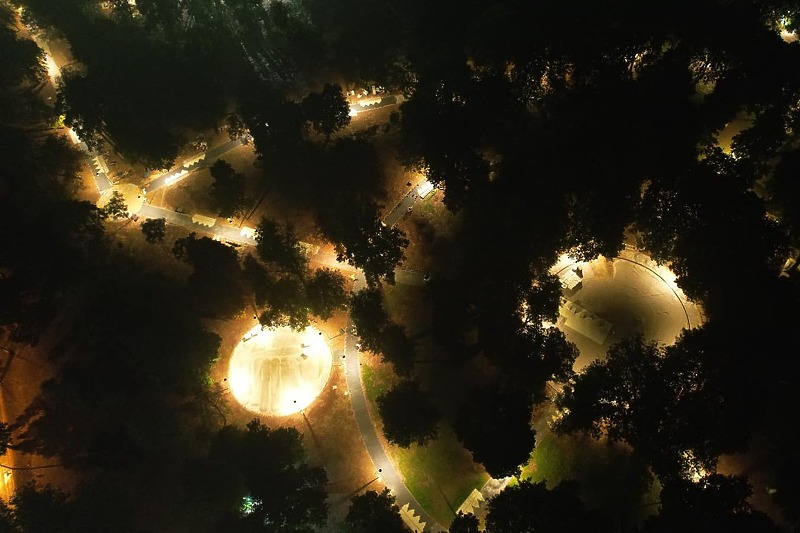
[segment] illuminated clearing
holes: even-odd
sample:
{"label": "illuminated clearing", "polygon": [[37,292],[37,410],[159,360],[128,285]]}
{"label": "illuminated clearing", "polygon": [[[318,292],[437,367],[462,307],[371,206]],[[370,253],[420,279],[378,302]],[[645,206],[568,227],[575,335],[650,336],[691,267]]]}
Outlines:
{"label": "illuminated clearing", "polygon": [[284,416],[298,412],[308,407],[318,395],[325,385],[331,372],[332,364],[331,352],[320,332],[312,327],[300,332],[287,328],[262,331],[259,325],[248,333],[234,350],[230,363],[228,378],[231,391],[236,400],[247,409],[256,413],[269,416]]}

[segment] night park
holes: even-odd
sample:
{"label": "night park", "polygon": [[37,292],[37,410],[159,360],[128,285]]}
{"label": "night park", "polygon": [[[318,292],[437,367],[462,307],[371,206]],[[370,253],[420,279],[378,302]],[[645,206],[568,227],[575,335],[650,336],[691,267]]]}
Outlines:
{"label": "night park", "polygon": [[86,0],[0,0],[0,395],[0,533],[800,533],[800,6],[800,0]]}

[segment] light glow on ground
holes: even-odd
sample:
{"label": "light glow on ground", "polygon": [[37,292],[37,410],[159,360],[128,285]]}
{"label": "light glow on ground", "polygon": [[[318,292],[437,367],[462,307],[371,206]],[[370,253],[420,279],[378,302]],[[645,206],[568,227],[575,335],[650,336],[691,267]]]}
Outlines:
{"label": "light glow on ground", "polygon": [[229,366],[228,380],[232,394],[243,407],[258,414],[270,416],[284,416],[296,413],[310,406],[326,384],[332,370],[332,355],[323,335],[316,328],[310,327],[300,332],[287,327],[274,330],[262,330],[258,324],[246,335],[234,350]]}
{"label": "light glow on ground", "polygon": [[98,208],[104,208],[108,203],[113,193],[118,191],[122,196],[123,200],[127,208],[128,214],[135,214],[139,212],[145,200],[142,190],[138,186],[131,183],[121,183],[115,185],[101,193],[100,197],[96,204]]}
{"label": "light glow on ground", "polygon": [[641,334],[646,339],[669,345],[673,343],[682,330],[696,327],[703,323],[702,310],[688,299],[676,283],[676,276],[666,265],[658,265],[644,253],[632,248],[625,248],[616,259],[608,260],[602,257],[589,262],[578,262],[566,255],[562,255],[550,271],[561,279],[562,295],[557,326],[579,348],[580,354],[573,367],[577,372],[596,359],[603,359],[609,347],[630,335]]}

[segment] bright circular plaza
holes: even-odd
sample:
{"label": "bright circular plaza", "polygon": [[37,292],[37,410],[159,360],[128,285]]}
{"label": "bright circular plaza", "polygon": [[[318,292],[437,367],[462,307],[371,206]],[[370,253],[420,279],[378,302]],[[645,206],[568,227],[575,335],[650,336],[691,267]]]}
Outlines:
{"label": "bright circular plaza", "polygon": [[324,337],[316,328],[310,327],[302,331],[295,331],[288,327],[262,331],[261,326],[257,325],[247,333],[233,351],[229,366],[228,380],[232,394],[241,405],[255,413],[268,416],[284,416],[296,413],[308,407],[323,389],[330,375],[332,367],[332,355]]}
{"label": "bright circular plaza", "polygon": [[588,262],[577,262],[565,256],[550,270],[560,278],[563,290],[557,325],[580,350],[580,354],[573,367],[578,371],[593,360],[604,358],[608,348],[629,335],[641,334],[645,340],[671,345],[683,329],[691,329],[703,323],[700,309],[687,299],[675,282],[675,275],[663,265],[658,265],[644,253],[627,248],[616,258],[610,260],[602,257]]}

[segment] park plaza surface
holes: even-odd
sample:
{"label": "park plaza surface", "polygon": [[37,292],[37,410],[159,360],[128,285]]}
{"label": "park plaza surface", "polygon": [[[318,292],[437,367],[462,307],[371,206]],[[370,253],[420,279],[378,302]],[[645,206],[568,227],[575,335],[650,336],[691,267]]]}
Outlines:
{"label": "park plaza surface", "polygon": [[228,378],[231,391],[236,400],[247,409],[256,413],[269,416],[286,416],[300,411],[310,405],[324,387],[330,375],[332,366],[332,355],[323,335],[317,329],[310,327],[302,331],[295,331],[287,327],[270,330],[263,330],[258,324],[244,336],[233,352],[229,366]]}

